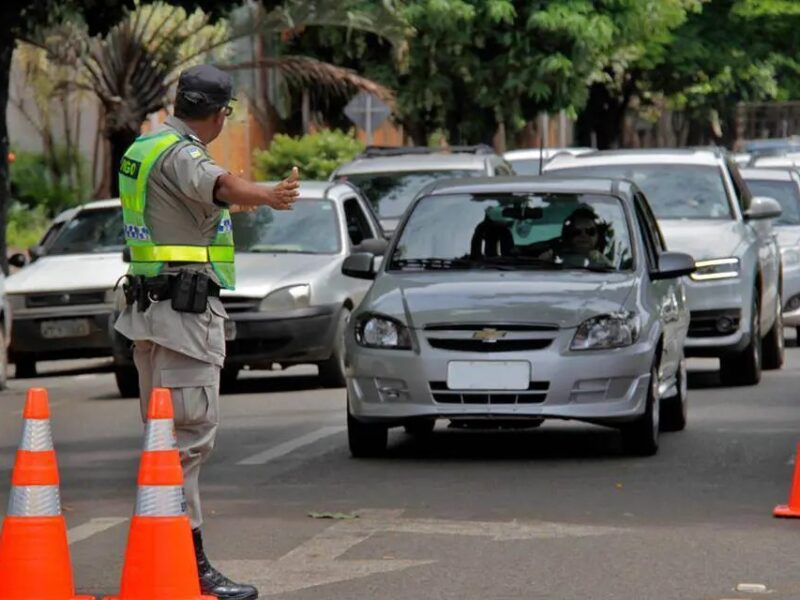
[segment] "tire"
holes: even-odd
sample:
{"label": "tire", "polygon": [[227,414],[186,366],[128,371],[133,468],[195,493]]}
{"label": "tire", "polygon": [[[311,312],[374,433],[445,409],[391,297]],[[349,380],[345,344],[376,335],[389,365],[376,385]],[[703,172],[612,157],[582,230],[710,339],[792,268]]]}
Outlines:
{"label": "tire", "polygon": [[776,306],[776,316],[775,321],[772,327],[764,338],[762,343],[763,369],[772,370],[780,369],[784,365],[785,346],[781,299],[781,295],[779,291]]}
{"label": "tire", "polygon": [[334,336],[332,353],[330,358],[318,364],[319,374],[320,381],[324,387],[335,388],[345,387],[346,382],[344,356],[345,336],[346,329],[349,322],[350,312],[348,308],[342,308],[339,315],[336,331]]}
{"label": "tire", "polygon": [[6,343],[6,339],[5,332],[0,328],[0,390],[6,389],[8,382],[8,349]]}
{"label": "tire", "polygon": [[686,359],[682,358],[678,368],[676,386],[676,394],[661,399],[660,404],[661,407],[660,424],[661,431],[668,432],[681,431],[685,429],[687,423],[688,401],[688,390],[686,366]]}
{"label": "tire", "polygon": [[36,360],[31,356],[26,356],[24,355],[15,357],[15,378],[19,379],[32,378],[37,376]]}
{"label": "tire", "polygon": [[751,314],[751,340],[745,349],[736,354],[722,357],[720,361],[721,365],[720,376],[722,384],[737,386],[758,384],[761,378],[762,367],[760,325],[760,315],[758,291],[754,290]]}
{"label": "tire", "polygon": [[353,458],[368,458],[381,456],[385,453],[388,440],[388,427],[377,424],[367,423],[361,422],[351,415],[348,402],[347,424],[349,448]]}
{"label": "tire", "polygon": [[404,429],[407,434],[416,437],[427,437],[431,435],[435,429],[436,421],[435,419],[420,419],[409,422],[404,425]]}
{"label": "tire", "polygon": [[220,374],[220,392],[226,394],[234,392],[237,387],[237,381],[239,373],[241,369],[237,366],[230,366],[228,367],[223,367]]}
{"label": "tire", "polygon": [[621,431],[623,448],[626,453],[638,456],[650,456],[657,453],[659,445],[660,413],[660,402],[658,390],[659,383],[658,378],[658,367],[657,362],[651,367],[645,413],[634,422],[624,425]]}
{"label": "tire", "polygon": [[126,398],[135,398],[140,396],[138,372],[135,366],[115,366],[114,369],[115,380],[121,397]]}

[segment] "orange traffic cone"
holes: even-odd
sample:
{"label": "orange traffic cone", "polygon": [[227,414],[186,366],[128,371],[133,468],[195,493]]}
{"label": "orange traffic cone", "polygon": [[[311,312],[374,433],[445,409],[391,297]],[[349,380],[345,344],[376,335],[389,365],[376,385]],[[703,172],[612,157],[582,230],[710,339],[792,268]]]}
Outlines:
{"label": "orange traffic cone", "polygon": [[152,391],[148,409],[144,448],[138,478],[138,491],[134,516],[131,522],[119,596],[105,600],[216,600],[212,597],[201,595],[193,541],[183,490],[183,477],[174,429],[172,400],[169,389],[157,388]]}
{"label": "orange traffic cone", "polygon": [[773,513],[774,517],[793,518],[800,518],[800,443],[798,443],[795,460],[794,471],[792,486],[790,493],[788,505],[779,505],[774,508]]}
{"label": "orange traffic cone", "polygon": [[24,412],[24,425],[22,441],[18,450],[12,475],[12,485],[8,511],[0,533],[0,600],[76,600],[80,599],[93,600],[94,596],[75,596],[65,520],[61,512],[58,470],[49,421],[49,407],[46,389],[32,388],[28,391]]}

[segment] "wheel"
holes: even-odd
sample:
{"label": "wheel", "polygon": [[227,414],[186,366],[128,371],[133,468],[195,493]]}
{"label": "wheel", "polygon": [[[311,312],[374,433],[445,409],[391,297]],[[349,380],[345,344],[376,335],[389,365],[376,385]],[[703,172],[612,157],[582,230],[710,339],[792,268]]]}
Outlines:
{"label": "wheel", "polygon": [[220,376],[220,393],[230,393],[235,391],[238,375],[241,369],[239,366],[228,366],[222,368]]}
{"label": "wheel", "polygon": [[26,356],[15,356],[15,378],[19,379],[28,378],[32,378],[37,376],[36,360],[32,357]]}
{"label": "wheel", "polygon": [[688,399],[687,400],[688,390],[686,364],[685,358],[682,358],[680,362],[676,376],[676,393],[671,396],[662,398],[660,402],[661,405],[660,424],[661,431],[680,431],[686,428],[687,419]]}
{"label": "wheel", "polygon": [[140,393],[138,372],[135,366],[114,366],[114,372],[116,383],[121,397],[126,398],[130,398],[139,397]]}
{"label": "wheel", "polygon": [[349,322],[350,312],[347,308],[343,308],[340,312],[333,344],[333,349],[330,358],[318,364],[320,382],[326,387],[336,388],[345,386],[346,382],[344,356],[345,336],[346,329]]}
{"label": "wheel", "polygon": [[634,422],[624,425],[621,432],[623,447],[626,453],[641,456],[648,456],[653,455],[658,451],[660,422],[660,402],[658,389],[659,385],[657,362],[651,367],[645,413]]}
{"label": "wheel", "polygon": [[404,424],[404,431],[409,435],[417,437],[425,437],[431,435],[435,428],[436,420],[434,419],[418,419]]}
{"label": "wheel", "polygon": [[0,330],[0,390],[7,388],[8,374],[8,349],[7,349],[5,333],[1,328]]}
{"label": "wheel", "polygon": [[779,369],[783,366],[785,350],[784,333],[782,313],[781,296],[779,291],[776,303],[776,317],[773,325],[763,340],[762,344],[763,368],[771,370]]}
{"label": "wheel", "polygon": [[388,440],[388,428],[378,424],[366,423],[358,421],[350,412],[348,403],[347,423],[349,448],[353,458],[365,458],[381,456],[385,453]]}
{"label": "wheel", "polygon": [[760,316],[758,291],[754,290],[751,313],[751,339],[746,348],[739,353],[721,358],[721,367],[720,374],[723,385],[755,385],[761,380],[761,355]]}

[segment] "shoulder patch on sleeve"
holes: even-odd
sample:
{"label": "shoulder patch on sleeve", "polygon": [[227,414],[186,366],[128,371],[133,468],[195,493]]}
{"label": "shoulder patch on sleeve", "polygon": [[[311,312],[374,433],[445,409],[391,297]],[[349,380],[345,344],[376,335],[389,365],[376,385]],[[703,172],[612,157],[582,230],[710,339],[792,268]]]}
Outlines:
{"label": "shoulder patch on sleeve", "polygon": [[191,158],[195,159],[199,158],[203,156],[202,150],[192,145],[186,147],[186,151]]}

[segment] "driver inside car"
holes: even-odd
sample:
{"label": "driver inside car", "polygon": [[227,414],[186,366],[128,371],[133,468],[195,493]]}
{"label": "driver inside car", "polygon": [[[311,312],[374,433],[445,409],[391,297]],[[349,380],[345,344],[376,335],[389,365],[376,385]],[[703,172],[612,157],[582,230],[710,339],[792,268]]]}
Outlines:
{"label": "driver inside car", "polygon": [[612,263],[604,254],[606,243],[607,224],[600,219],[593,209],[587,206],[581,206],[572,212],[563,222],[561,233],[557,246],[546,251],[538,257],[544,260],[551,260],[569,267],[581,267],[590,266],[613,267]]}

